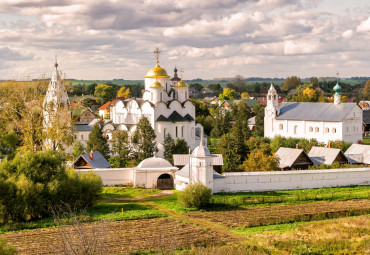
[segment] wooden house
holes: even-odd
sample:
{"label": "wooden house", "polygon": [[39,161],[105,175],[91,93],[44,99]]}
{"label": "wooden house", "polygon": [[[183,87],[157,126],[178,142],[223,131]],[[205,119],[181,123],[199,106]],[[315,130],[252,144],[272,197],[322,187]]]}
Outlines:
{"label": "wooden house", "polygon": [[279,160],[279,167],[281,170],[285,170],[298,169],[303,170],[308,169],[308,167],[313,165],[312,161],[304,151],[303,149],[294,148],[290,148],[280,147],[278,151],[275,154],[276,158],[277,156]]}

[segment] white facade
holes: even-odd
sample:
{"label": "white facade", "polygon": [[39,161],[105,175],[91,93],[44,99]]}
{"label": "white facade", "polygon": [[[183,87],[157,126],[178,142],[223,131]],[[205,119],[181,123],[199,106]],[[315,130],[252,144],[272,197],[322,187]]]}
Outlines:
{"label": "white facade", "polygon": [[129,131],[129,134],[133,134],[136,130],[136,126],[142,116],[147,117],[155,132],[156,138],[156,144],[159,150],[158,155],[162,156],[164,151],[163,146],[164,139],[166,135],[170,134],[173,139],[184,139],[192,150],[199,144],[200,136],[196,134],[202,134],[203,126],[195,122],[195,107],[189,100],[189,93],[187,84],[181,80],[175,85],[171,84],[170,77],[164,69],[159,66],[157,61],[157,66],[149,70],[145,78],[145,89],[142,98],[133,98],[125,100],[115,100],[112,104],[110,110],[110,116],[113,124],[120,125],[121,129]]}
{"label": "white facade", "polygon": [[265,109],[264,126],[264,136],[271,138],[277,136],[297,138],[315,139],[319,142],[327,143],[330,141],[340,140],[355,143],[362,139],[362,112],[360,107],[353,103],[341,103],[337,100],[335,104],[331,103],[284,103],[280,106],[277,105],[277,94],[272,84],[267,95],[267,105]]}

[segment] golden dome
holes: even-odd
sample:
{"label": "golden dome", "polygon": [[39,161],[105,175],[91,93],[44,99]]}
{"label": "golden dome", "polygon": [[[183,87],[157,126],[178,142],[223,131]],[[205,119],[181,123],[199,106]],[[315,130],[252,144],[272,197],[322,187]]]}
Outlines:
{"label": "golden dome", "polygon": [[188,85],[186,84],[187,83],[182,80],[180,80],[176,85],[176,87],[188,87]]}
{"label": "golden dome", "polygon": [[168,78],[170,77],[165,69],[164,69],[158,65],[148,71],[145,77],[146,78]]}
{"label": "golden dome", "polygon": [[153,83],[150,87],[151,88],[163,88],[163,87],[159,81],[157,81]]}

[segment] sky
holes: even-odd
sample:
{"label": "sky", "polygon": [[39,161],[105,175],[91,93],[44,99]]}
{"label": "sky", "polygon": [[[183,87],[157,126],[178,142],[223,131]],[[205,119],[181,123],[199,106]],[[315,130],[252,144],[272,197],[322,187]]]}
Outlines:
{"label": "sky", "polygon": [[9,79],[24,80],[51,76],[56,55],[59,65],[59,69],[65,74],[65,78],[86,79],[131,79],[142,80],[148,70],[155,66],[155,57],[153,52],[157,46],[160,50],[159,63],[172,77],[174,67],[184,70],[183,76],[185,80],[197,78],[209,79],[241,75],[245,77],[279,77],[283,78],[294,75],[302,78],[315,76],[319,77],[336,76],[337,71],[341,77],[362,76],[370,76],[370,2],[366,0],[222,0],[73,0],[0,0],[0,80]]}

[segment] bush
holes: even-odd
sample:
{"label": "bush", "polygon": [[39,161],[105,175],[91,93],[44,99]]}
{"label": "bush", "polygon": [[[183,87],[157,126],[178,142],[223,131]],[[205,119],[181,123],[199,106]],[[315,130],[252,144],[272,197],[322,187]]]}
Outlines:
{"label": "bush", "polygon": [[188,185],[184,191],[179,194],[179,202],[184,206],[188,208],[189,208],[193,207],[197,209],[204,208],[209,204],[210,199],[212,195],[212,190],[200,183],[196,183],[194,184]]}
{"label": "bush", "polygon": [[92,204],[98,197],[102,189],[102,182],[99,176],[92,173],[83,173],[79,175],[73,170],[66,170],[62,156],[56,152],[50,151],[44,152],[27,152],[23,154],[17,153],[13,160],[6,159],[0,163],[0,223],[27,221],[50,215],[49,208],[57,206],[61,204],[67,204],[76,209],[83,208]]}
{"label": "bush", "polygon": [[0,254],[3,255],[13,255],[18,253],[16,249],[13,247],[7,244],[5,240],[4,239],[0,239]]}

